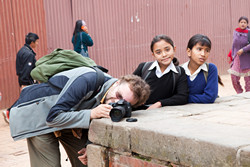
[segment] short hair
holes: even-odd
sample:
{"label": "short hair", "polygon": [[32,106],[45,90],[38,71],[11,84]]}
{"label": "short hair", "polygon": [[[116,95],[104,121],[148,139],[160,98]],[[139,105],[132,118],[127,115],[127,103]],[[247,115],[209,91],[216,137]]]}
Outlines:
{"label": "short hair", "polygon": [[137,103],[132,107],[137,107],[145,103],[149,97],[150,93],[150,87],[141,77],[131,74],[127,75],[126,75],[119,78],[120,82],[120,84],[124,83],[128,83],[130,86],[131,91],[134,93],[134,97],[137,101]]}
{"label": "short hair", "polygon": [[38,35],[34,33],[31,33],[31,32],[27,34],[25,38],[25,43],[29,45],[32,43],[30,42],[34,42],[38,39],[39,39]]}
{"label": "short hair", "polygon": [[207,46],[210,50],[212,45],[212,44],[210,39],[206,36],[201,34],[197,34],[193,36],[192,36],[189,41],[187,46],[187,50],[189,48],[191,51],[192,49],[197,43],[201,45],[202,46]]}
{"label": "short hair", "polygon": [[240,23],[241,20],[245,20],[247,23],[248,25],[248,18],[245,16],[241,16],[238,21]]}

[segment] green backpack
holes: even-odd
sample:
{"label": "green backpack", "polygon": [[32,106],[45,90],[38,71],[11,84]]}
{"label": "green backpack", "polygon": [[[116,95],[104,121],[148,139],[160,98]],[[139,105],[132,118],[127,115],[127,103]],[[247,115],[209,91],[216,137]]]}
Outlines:
{"label": "green backpack", "polygon": [[31,75],[33,79],[38,81],[42,83],[43,82],[47,82],[49,78],[58,73],[64,71],[79,67],[85,66],[88,67],[92,67],[97,66],[95,62],[91,59],[87,57],[84,57],[80,54],[72,50],[65,50],[58,48],[51,52],[50,54],[46,55],[39,59],[36,63],[36,67],[31,71]]}

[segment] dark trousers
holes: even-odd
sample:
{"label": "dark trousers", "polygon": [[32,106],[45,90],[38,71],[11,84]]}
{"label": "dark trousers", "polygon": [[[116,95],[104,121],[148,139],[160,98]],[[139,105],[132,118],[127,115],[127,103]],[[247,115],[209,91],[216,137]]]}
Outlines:
{"label": "dark trousers", "polygon": [[60,141],[64,148],[68,156],[71,163],[72,167],[86,167],[86,166],[82,164],[78,158],[79,155],[78,152],[80,150],[84,147],[87,140],[87,134],[83,133],[81,140],[73,136],[73,134],[71,130],[62,130],[61,132],[61,136],[59,137],[55,137],[54,133],[44,134],[46,135],[41,135],[33,137],[27,139],[28,148],[29,152],[30,160],[31,167],[61,167],[60,160],[59,141]]}

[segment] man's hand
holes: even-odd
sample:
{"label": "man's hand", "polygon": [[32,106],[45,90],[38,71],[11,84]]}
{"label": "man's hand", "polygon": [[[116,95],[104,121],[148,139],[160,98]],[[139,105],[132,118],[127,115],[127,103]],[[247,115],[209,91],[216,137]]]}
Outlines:
{"label": "man's hand", "polygon": [[151,106],[147,108],[147,110],[150,109],[158,108],[162,107],[161,102],[157,102],[151,105]]}
{"label": "man's hand", "polygon": [[78,154],[83,154],[79,156],[78,155],[78,159],[85,165],[87,165],[87,152],[86,148],[81,149],[79,152],[78,150]]}
{"label": "man's hand", "polygon": [[241,50],[237,51],[237,55],[239,56],[243,53],[243,49],[239,49]]}
{"label": "man's hand", "polygon": [[90,119],[101,118],[110,118],[109,114],[111,109],[112,109],[112,106],[107,104],[101,104],[95,108],[91,110],[91,114]]}

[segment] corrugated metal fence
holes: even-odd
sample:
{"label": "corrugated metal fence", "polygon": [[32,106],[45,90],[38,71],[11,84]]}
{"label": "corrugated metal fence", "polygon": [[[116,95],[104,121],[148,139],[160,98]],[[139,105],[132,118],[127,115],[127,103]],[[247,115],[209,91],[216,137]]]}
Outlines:
{"label": "corrugated metal fence", "polygon": [[81,19],[85,20],[94,42],[94,46],[89,48],[90,57],[94,59],[96,63],[109,69],[111,75],[116,77],[128,73],[132,73],[140,62],[145,61],[153,60],[149,47],[152,39],[155,35],[162,34],[166,34],[172,38],[177,48],[176,56],[182,63],[188,60],[186,53],[186,46],[189,39],[194,34],[201,33],[209,36],[212,41],[212,50],[209,61],[216,64],[221,74],[225,74],[228,67],[226,57],[231,47],[232,35],[233,30],[237,27],[238,18],[243,15],[249,17],[250,15],[250,1],[246,0],[223,0],[219,1],[215,0],[204,1],[196,0],[184,0],[180,1],[168,0],[93,0],[2,0],[0,3],[0,31],[0,90],[4,96],[0,104],[0,108],[8,107],[19,97],[19,91],[15,69],[15,60],[17,51],[21,48],[24,43],[25,34],[29,32],[33,32],[38,34],[40,38],[40,43],[36,51],[37,55],[37,59],[59,47],[65,49],[72,49],[71,39],[76,19]]}
{"label": "corrugated metal fence", "polygon": [[18,98],[19,94],[19,88],[18,81],[16,75],[16,68],[15,64],[16,56],[17,51],[24,45],[25,41],[25,35],[31,32],[37,33],[40,38],[39,43],[39,47],[34,51],[38,54],[37,59],[42,55],[46,54],[47,50],[47,42],[46,35],[45,18],[44,9],[42,0],[38,0],[34,1],[30,0],[2,0],[0,3],[0,66],[0,90],[2,93],[2,100],[0,103],[0,108],[8,107]]}

